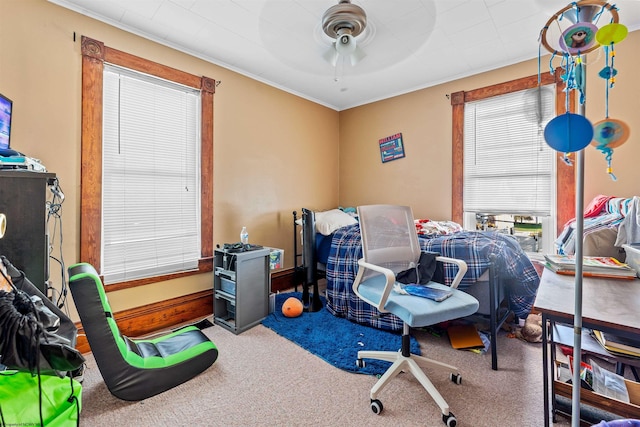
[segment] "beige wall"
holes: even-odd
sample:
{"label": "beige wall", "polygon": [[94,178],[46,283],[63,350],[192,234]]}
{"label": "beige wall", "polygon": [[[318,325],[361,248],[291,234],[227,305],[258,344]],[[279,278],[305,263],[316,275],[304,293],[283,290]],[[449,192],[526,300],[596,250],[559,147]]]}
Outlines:
{"label": "beige wall", "polygon": [[[56,173],[66,196],[62,211],[64,234],[64,260],[67,266],[79,261],[79,249],[81,90],[81,60],[80,37],[84,35],[102,41],[108,46],[197,75],[204,75],[223,82],[216,90],[214,104],[214,244],[238,241],[242,225],[248,228],[251,242],[285,249],[286,264],[293,266],[292,235],[292,211],[307,206],[322,209],[334,207],[338,202],[338,135],[339,114],[335,111],[190,56],[130,34],[42,0],[0,0],[2,7],[0,20],[0,91],[14,101],[12,147],[30,156],[40,159],[50,172]],[[112,308],[117,311],[212,288],[211,274],[197,276],[109,293]],[[60,288],[60,269],[52,263],[52,281]]]}
{"label": "beige wall", "polygon": [[[527,62],[433,87],[341,112],[340,117],[340,204],[344,206],[371,203],[401,203],[411,205],[417,217],[441,220],[451,218],[451,142],[452,115],[450,102],[445,95],[460,91],[467,91],[535,74],[539,71],[536,59]],[[609,95],[609,117],[625,121],[631,127],[631,138],[614,152],[612,166],[618,181],[612,181],[606,173],[606,163],[602,154],[593,147],[585,148],[585,205],[598,194],[626,197],[640,194],[640,81],[636,76],[640,65],[640,58],[636,53],[640,48],[640,31],[635,31],[616,47],[615,68],[619,71],[616,83]],[[596,75],[605,65],[602,53],[591,53],[588,58],[587,100],[586,107],[587,117],[594,123],[605,118],[605,82]],[[399,132],[403,134],[406,157],[382,165],[377,140]],[[542,59],[542,72],[549,72],[549,57]],[[559,57],[553,62],[556,67],[560,65]]]}
{"label": "beige wall", "polygon": [[[293,266],[291,212],[304,206],[317,209],[373,203],[403,203],[413,206],[416,216],[447,220],[451,214],[451,107],[446,95],[457,91],[468,90],[538,73],[535,60],[338,113],[217,66],[122,31],[42,0],[1,0],[0,25],[0,92],[14,100],[13,144],[16,149],[41,160],[48,170],[57,174],[66,197],[63,207],[64,243],[63,255],[67,266],[79,261],[81,74],[80,36],[86,35],[110,46],[178,69],[222,81],[214,97],[214,243],[235,242],[242,226],[247,226],[251,242],[285,249],[286,267]],[[632,139],[614,153],[614,168],[619,180],[613,183],[605,173],[603,156],[590,147],[587,151],[585,197],[587,201],[598,193],[625,196],[639,194],[640,168],[636,166],[640,151],[636,130],[640,128],[640,83],[635,76],[640,60],[634,53],[640,46],[640,32],[634,32],[619,46],[615,67],[621,72],[610,97],[610,116],[626,121],[632,128]],[[198,276],[109,293],[113,309],[117,311],[211,288],[211,274]],[[604,84],[595,76],[602,65],[589,67],[588,92],[588,115],[594,122],[604,117]],[[407,158],[381,164],[377,140],[402,131]],[[58,267],[52,264],[52,280],[60,287]]]}

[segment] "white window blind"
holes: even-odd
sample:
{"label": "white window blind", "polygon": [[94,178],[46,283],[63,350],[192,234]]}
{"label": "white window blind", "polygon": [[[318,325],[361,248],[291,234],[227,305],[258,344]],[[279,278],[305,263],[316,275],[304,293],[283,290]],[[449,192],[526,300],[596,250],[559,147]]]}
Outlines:
{"label": "white window blind", "polygon": [[465,104],[464,143],[464,198],[463,203],[465,212],[545,216],[552,215],[555,179],[554,152],[544,141],[543,130],[548,121],[555,116],[555,98],[553,89],[540,90],[536,88],[507,94]]}
{"label": "white window blind", "polygon": [[197,90],[143,74],[113,66],[105,66],[104,74],[102,223],[102,272],[106,284],[149,277],[197,268],[200,250],[200,94]]}

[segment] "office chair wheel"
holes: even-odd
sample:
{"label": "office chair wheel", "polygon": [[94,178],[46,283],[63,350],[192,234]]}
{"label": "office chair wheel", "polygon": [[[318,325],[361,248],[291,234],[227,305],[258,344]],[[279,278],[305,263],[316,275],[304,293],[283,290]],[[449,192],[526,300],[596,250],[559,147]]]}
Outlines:
{"label": "office chair wheel", "polygon": [[366,362],[362,359],[357,359],[356,362],[356,366],[360,368],[364,368],[366,366]]}
{"label": "office chair wheel", "polygon": [[451,381],[458,385],[460,385],[462,381],[462,378],[460,374],[455,374],[451,373],[450,376]]}
{"label": "office chair wheel", "polygon": [[457,423],[457,420],[453,414],[453,413],[450,412],[448,415],[444,415],[443,413],[442,418],[443,422],[448,426],[446,427],[456,427]]}
{"label": "office chair wheel", "polygon": [[380,415],[383,410],[383,406],[381,401],[376,399],[372,399],[370,405],[370,406],[372,410],[376,415]]}

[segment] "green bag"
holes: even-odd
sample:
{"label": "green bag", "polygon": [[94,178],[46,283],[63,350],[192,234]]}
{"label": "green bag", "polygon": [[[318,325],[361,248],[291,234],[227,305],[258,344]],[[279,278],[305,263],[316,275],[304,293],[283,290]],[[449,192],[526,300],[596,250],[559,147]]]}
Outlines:
{"label": "green bag", "polygon": [[[68,377],[61,378],[55,375],[32,375],[28,372],[21,372],[13,370],[0,371],[0,412],[5,426],[30,426],[69,427],[79,425],[79,416],[81,408],[81,397],[82,387],[79,382]],[[38,377],[40,378],[42,398],[42,420],[40,414]]]}

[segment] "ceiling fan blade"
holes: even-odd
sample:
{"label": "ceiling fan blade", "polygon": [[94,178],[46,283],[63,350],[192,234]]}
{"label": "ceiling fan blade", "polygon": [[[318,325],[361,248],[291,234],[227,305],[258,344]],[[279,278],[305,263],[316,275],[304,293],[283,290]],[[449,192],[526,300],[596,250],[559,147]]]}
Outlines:
{"label": "ceiling fan blade", "polygon": [[339,54],[335,48],[335,43],[333,43],[331,47],[323,54],[323,58],[333,66],[335,66],[337,62]]}
{"label": "ceiling fan blade", "polygon": [[351,65],[354,66],[366,57],[366,53],[358,46],[357,46],[354,52],[350,55]]}

